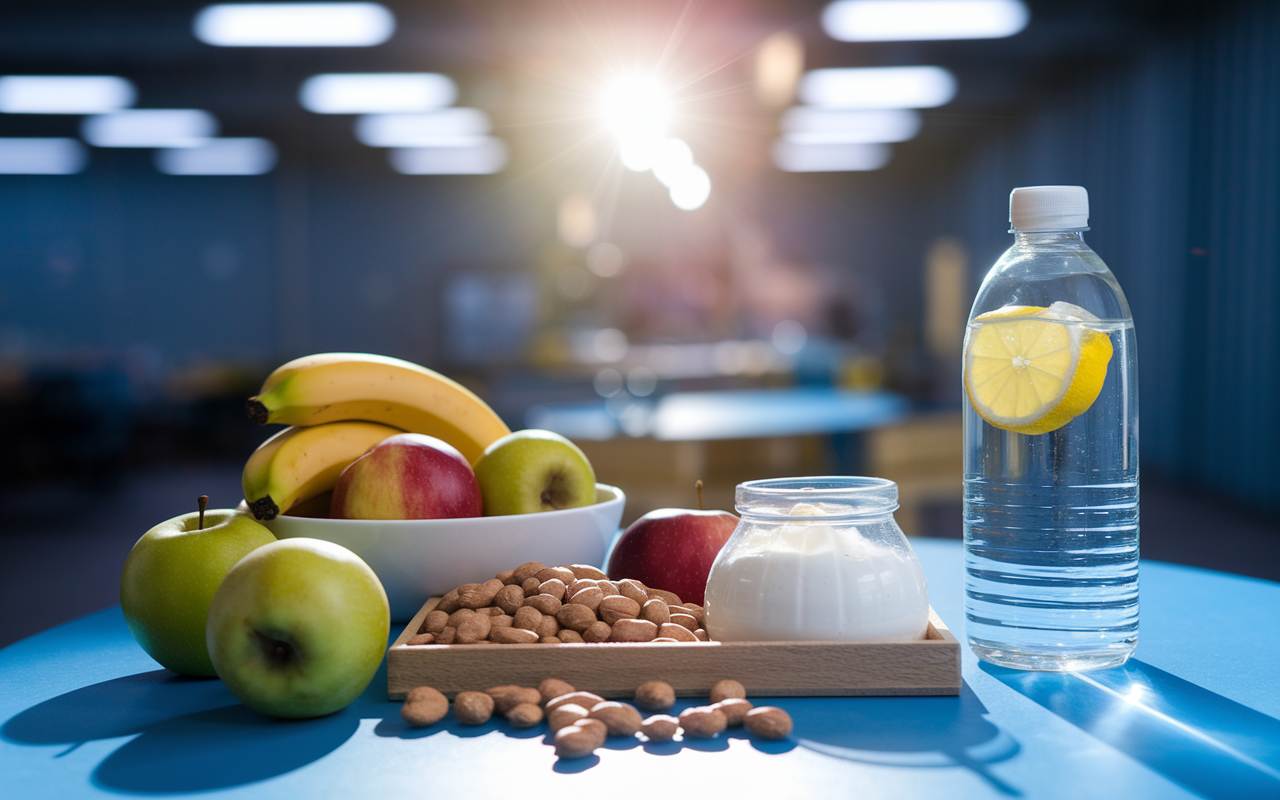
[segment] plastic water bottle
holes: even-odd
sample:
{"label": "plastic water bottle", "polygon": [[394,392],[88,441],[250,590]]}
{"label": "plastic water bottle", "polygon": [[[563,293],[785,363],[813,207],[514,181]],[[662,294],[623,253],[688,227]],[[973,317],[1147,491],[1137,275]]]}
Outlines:
{"label": "plastic water bottle", "polygon": [[1137,374],[1134,326],[1124,294],[1108,267],[1084,241],[1088,218],[1088,194],[1082,186],[1041,186],[1013,189],[1009,215],[1016,241],[985,277],[974,303],[965,337],[964,380],[967,398],[964,420],[964,532],[966,575],[966,632],[970,646],[981,659],[1007,667],[1051,671],[1100,669],[1124,664],[1137,644],[1139,515]]}

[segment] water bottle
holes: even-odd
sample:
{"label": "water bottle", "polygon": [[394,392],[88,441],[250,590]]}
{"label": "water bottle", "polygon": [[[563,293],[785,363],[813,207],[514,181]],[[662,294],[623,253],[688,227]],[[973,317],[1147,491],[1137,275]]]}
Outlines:
{"label": "water bottle", "polygon": [[1137,381],[1135,331],[1125,296],[1110,270],[1087,244],[1088,194],[1080,186],[1038,186],[1013,189],[1010,199],[1010,220],[1015,242],[994,265],[980,286],[967,326],[964,349],[964,535],[966,578],[966,633],[971,648],[984,661],[1018,669],[1060,671],[1101,669],[1124,664],[1137,644],[1138,623],[1139,486]]}

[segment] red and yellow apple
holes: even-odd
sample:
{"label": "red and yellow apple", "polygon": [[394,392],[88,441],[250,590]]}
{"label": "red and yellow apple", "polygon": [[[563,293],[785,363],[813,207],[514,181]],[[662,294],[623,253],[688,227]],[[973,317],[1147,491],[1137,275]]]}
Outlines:
{"label": "red and yellow apple", "polygon": [[482,495],[475,475],[467,461],[457,449],[442,440],[422,434],[406,433],[386,438],[344,469],[335,484],[330,510],[331,517],[346,519],[430,519],[476,517],[482,513]]}
{"label": "red and yellow apple", "polygon": [[610,580],[633,578],[652,588],[673,592],[685,602],[703,604],[708,575],[715,558],[738,524],[738,517],[725,511],[712,510],[668,509],[649,512],[632,523],[621,536],[614,547],[606,570]]}

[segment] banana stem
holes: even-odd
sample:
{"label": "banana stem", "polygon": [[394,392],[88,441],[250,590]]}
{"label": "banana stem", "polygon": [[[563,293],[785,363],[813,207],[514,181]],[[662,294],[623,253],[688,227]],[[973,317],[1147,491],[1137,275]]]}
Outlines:
{"label": "banana stem", "polygon": [[197,501],[199,510],[198,529],[203,531],[204,521],[204,517],[209,498],[208,496],[200,496]]}
{"label": "banana stem", "polygon": [[700,479],[696,481],[695,486],[698,498],[699,510],[705,510],[703,504],[703,497],[702,493],[703,487],[703,481]]}

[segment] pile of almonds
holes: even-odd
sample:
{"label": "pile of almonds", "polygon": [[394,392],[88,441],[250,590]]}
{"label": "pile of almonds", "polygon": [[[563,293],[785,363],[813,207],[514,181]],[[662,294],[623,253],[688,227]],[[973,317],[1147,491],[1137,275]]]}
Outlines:
{"label": "pile of almonds", "polygon": [[632,578],[613,582],[598,568],[579,564],[548,567],[539,562],[529,562],[483,583],[464,584],[445,594],[407,644],[543,644],[621,642],[707,642],[702,606],[682,603],[676,594],[647,587]]}
{"label": "pile of almonds", "polygon": [[[573,686],[559,679],[546,679],[537,689],[510,685],[457,693],[453,711],[460,724],[477,725],[488,721],[495,712],[504,716],[514,727],[527,728],[539,724],[545,716],[552,731],[557,755],[566,759],[585,757],[603,745],[608,736],[633,737],[640,733],[649,742],[670,741],[679,731],[686,737],[710,739],[730,727],[744,725],[751,734],[768,739],[783,739],[791,733],[792,722],[787,712],[775,707],[754,707],[745,697],[745,688],[736,680],[721,680],[712,688],[710,705],[686,709],[677,718],[660,712],[644,718],[635,706],[654,712],[668,711],[676,701],[673,687],[662,681],[650,681],[639,685],[634,696],[635,705],[606,700],[593,693],[575,690]],[[422,686],[411,689],[401,710],[403,720],[416,727],[432,726],[448,713],[449,700],[434,688]]]}

